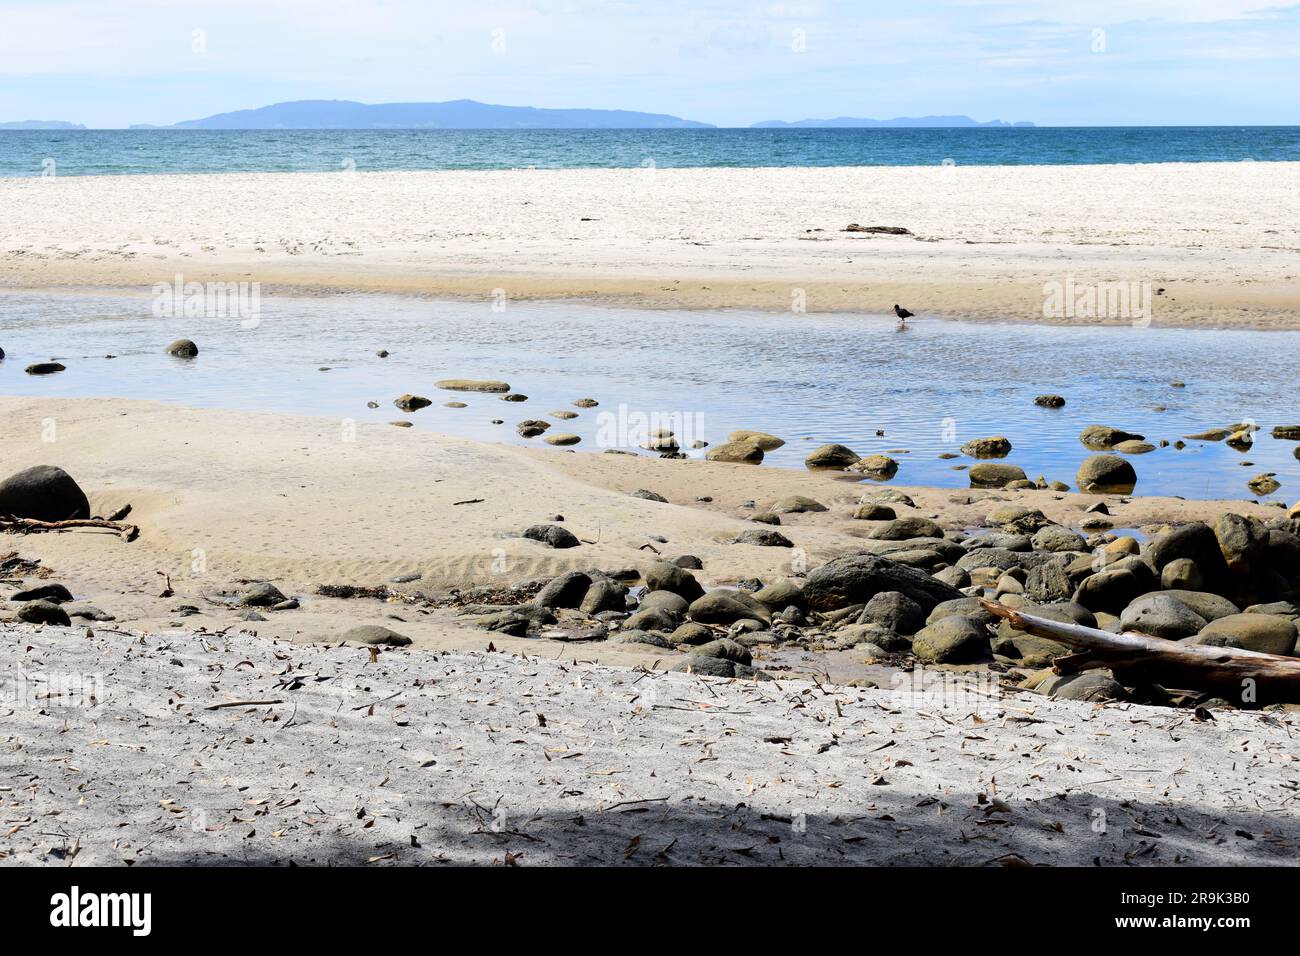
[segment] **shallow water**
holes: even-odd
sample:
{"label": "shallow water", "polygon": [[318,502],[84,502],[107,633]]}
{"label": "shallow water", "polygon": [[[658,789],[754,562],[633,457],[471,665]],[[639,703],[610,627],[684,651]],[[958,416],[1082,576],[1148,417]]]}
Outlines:
{"label": "shallow water", "polygon": [[[826,441],[846,444],[860,454],[891,453],[901,465],[893,484],[966,487],[968,458],[940,460],[969,439],[1004,434],[1015,447],[1006,461],[1072,485],[1079,463],[1092,453],[1077,440],[1083,426],[1102,423],[1142,434],[1154,443],[1245,420],[1262,425],[1254,447],[1244,454],[1221,443],[1194,442],[1133,457],[1140,494],[1174,494],[1192,498],[1254,498],[1245,481],[1262,472],[1276,472],[1282,487],[1273,500],[1300,497],[1300,465],[1291,442],[1270,438],[1272,425],[1300,423],[1295,383],[1300,333],[1113,327],[1064,327],[915,320],[909,332],[896,333],[893,318],[865,315],[796,315],[733,311],[647,311],[565,303],[510,303],[500,312],[487,303],[370,295],[262,296],[259,323],[245,330],[237,318],[156,318],[151,294],[8,292],[0,295],[0,395],[121,396],[205,407],[304,413],[366,423],[408,418],[418,427],[474,438],[535,445],[516,436],[513,425],[525,419],[550,419],[552,430],[580,435],[582,451],[638,444],[638,425],[667,423],[685,443],[697,438],[717,445],[736,427],[767,430],[788,440],[764,465],[801,468],[806,452]],[[495,395],[438,391],[435,380],[451,378],[503,379],[530,401],[508,404]],[[166,342],[183,335],[197,340],[202,353],[192,361],[163,355]],[[435,405],[407,416],[391,400],[407,392],[428,396]],[[63,360],[68,371],[43,378],[24,374],[26,364],[52,358]],[[1044,392],[1067,397],[1063,410],[1039,409],[1031,400]],[[569,423],[549,417],[554,409],[580,413]],[[574,409],[572,400],[597,398],[600,408]],[[441,406],[454,399],[469,404],[462,410]]]}

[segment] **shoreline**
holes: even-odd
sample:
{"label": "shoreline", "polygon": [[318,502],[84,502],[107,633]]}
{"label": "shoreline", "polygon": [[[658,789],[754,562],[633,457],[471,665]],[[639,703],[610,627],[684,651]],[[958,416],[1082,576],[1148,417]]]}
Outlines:
{"label": "shoreline", "polygon": [[[1300,184],[1300,163],[1184,163],[1141,166],[965,167],[831,167],[724,169],[465,171],[398,173],[179,174],[161,184],[156,176],[79,177],[62,180],[0,180],[0,231],[9,241],[0,256],[0,285],[15,288],[149,287],[183,273],[188,281],[258,281],[269,290],[396,293],[443,297],[575,300],[647,308],[736,308],[789,312],[797,295],[806,311],[885,313],[898,301],[922,316],[1048,324],[1132,324],[1126,314],[1060,322],[1044,314],[1045,286],[1061,281],[1146,283],[1166,291],[1152,301],[1151,324],[1161,327],[1300,329],[1300,294],[1294,281],[1300,231],[1285,213]],[[100,208],[115,230],[88,228],[74,213],[79,208]],[[906,227],[911,236],[843,232],[852,223]]]}

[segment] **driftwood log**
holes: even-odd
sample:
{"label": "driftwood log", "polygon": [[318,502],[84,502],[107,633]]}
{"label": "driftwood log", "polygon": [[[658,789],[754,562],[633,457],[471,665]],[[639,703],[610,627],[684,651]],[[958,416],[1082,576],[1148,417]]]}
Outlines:
{"label": "driftwood log", "polygon": [[0,516],[0,531],[15,533],[53,532],[82,528],[92,528],[114,530],[126,541],[132,541],[140,534],[137,526],[99,518],[62,520],[58,521],[45,521],[29,518],[20,518],[13,516]]}
{"label": "driftwood log", "polygon": [[1077,648],[1081,652],[1055,660],[1053,669],[1062,674],[1090,668],[1103,667],[1111,669],[1117,680],[1128,685],[1159,684],[1167,687],[1212,690],[1234,703],[1300,702],[1300,659],[1234,648],[1197,645],[1131,632],[1117,634],[1073,623],[1065,623],[1031,615],[983,598],[980,605],[1018,630]]}

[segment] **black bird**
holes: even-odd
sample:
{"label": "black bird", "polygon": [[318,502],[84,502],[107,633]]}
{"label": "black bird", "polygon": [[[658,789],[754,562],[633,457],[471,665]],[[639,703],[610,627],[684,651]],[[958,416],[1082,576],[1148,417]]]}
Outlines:
{"label": "black bird", "polygon": [[896,303],[893,308],[894,314],[901,320],[905,320],[914,316],[914,313],[903,308]]}

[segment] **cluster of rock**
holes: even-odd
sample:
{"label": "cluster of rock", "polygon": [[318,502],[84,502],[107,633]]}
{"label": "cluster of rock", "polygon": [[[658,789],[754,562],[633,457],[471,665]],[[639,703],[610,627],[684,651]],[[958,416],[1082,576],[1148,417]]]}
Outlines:
{"label": "cluster of rock", "polygon": [[[867,547],[834,559],[807,574],[706,590],[691,572],[702,565],[694,556],[656,562],[639,573],[593,569],[569,572],[546,582],[534,596],[516,605],[467,605],[482,627],[515,635],[642,643],[684,654],[675,667],[724,676],[755,676],[753,656],[756,647],[790,645],[812,650],[854,649],[868,660],[918,661],[928,664],[996,663],[1033,672],[1072,652],[1064,644],[1018,632],[979,606],[986,595],[1044,618],[1113,631],[1137,631],[1164,638],[1287,655],[1295,654],[1300,613],[1300,508],[1269,522],[1229,513],[1210,524],[1194,523],[1160,529],[1146,542],[1108,532],[1088,536],[1053,522],[1036,509],[1010,505],[995,508],[979,532],[946,531],[930,518],[896,515],[890,504],[867,502],[877,526]],[[1067,677],[1031,673],[1026,685],[1066,697],[1126,699],[1134,694],[1104,670]],[[889,500],[905,507],[905,494]]]}

